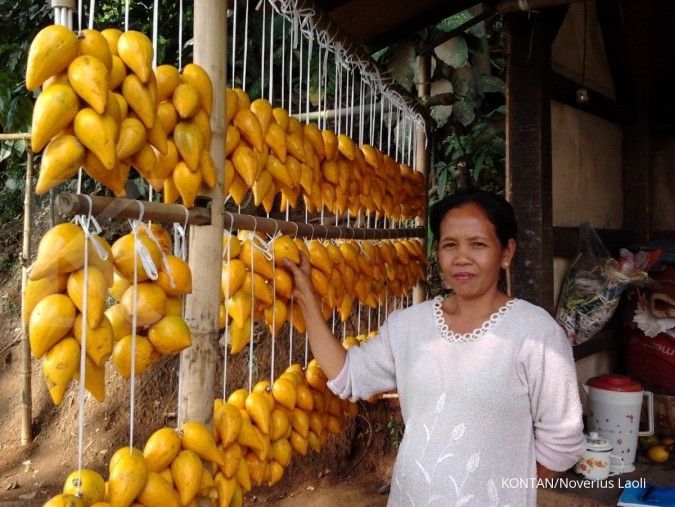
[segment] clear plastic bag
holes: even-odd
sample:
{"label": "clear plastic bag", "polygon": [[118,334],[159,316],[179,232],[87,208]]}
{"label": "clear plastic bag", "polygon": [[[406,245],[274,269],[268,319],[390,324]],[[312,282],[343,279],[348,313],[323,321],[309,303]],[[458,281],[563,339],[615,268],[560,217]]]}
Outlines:
{"label": "clear plastic bag", "polygon": [[[640,284],[648,279],[645,271],[622,270],[618,262],[612,258],[600,239],[588,222],[583,222],[579,228],[579,254],[570,268],[562,288],[556,313],[556,320],[562,326],[573,345],[578,345],[592,338],[609,321],[616,309],[622,292],[631,284]],[[623,268],[630,263],[622,263]]]}

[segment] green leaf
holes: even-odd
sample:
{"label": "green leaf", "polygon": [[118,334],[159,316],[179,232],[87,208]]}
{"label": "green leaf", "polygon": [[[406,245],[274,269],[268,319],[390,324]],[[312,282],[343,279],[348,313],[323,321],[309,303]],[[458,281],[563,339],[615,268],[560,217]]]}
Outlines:
{"label": "green leaf", "polygon": [[414,79],[416,63],[416,53],[415,48],[412,42],[407,41],[399,44],[391,53],[387,63],[389,71],[394,79],[402,86],[407,89],[411,89],[414,83]]}
{"label": "green leaf", "polygon": [[447,18],[442,21],[436,25],[438,29],[446,32],[450,32],[459,26],[474,18],[474,17],[468,10],[464,10]]}
{"label": "green leaf", "polygon": [[465,126],[469,126],[474,120],[476,116],[475,111],[472,104],[465,100],[455,103],[452,114],[454,118]]}
{"label": "green leaf", "polygon": [[493,76],[481,75],[478,80],[478,85],[483,93],[498,93],[505,94],[505,84],[503,80],[497,77]]}
{"label": "green leaf", "polygon": [[452,105],[448,106],[435,106],[430,108],[430,112],[432,117],[436,122],[438,128],[442,128],[447,123],[451,116],[453,111],[453,106]]}
{"label": "green leaf", "polygon": [[458,69],[467,63],[469,54],[467,43],[463,36],[459,36],[453,38],[438,46],[434,50],[434,54],[447,65],[453,68]]}
{"label": "green leaf", "polygon": [[446,170],[441,171],[438,177],[437,182],[437,192],[439,199],[442,199],[445,195],[447,185],[448,171],[447,167]]}

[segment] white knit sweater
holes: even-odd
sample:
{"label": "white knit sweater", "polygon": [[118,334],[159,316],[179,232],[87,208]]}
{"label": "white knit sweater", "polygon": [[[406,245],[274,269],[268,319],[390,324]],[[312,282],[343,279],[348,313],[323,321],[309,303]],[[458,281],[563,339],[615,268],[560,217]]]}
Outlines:
{"label": "white knit sweater", "polygon": [[574,362],[570,345],[562,330],[546,311],[523,300],[516,301],[478,340],[462,343],[451,343],[443,338],[433,314],[433,300],[392,313],[373,339],[349,350],[344,368],[328,385],[339,396],[353,400],[393,389],[398,391],[405,429],[393,473],[389,505],[488,506],[495,505],[536,506],[536,461],[552,470],[563,471],[574,465],[586,448]]}

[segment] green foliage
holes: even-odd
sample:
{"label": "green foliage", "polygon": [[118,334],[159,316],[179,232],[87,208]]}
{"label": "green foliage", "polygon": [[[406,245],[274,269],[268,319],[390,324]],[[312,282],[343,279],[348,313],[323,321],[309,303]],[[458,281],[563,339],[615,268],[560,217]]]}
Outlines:
{"label": "green foliage", "polygon": [[402,440],[404,434],[405,428],[404,424],[399,420],[390,415],[389,420],[385,423],[378,423],[376,427],[377,431],[383,432],[387,435],[391,442],[392,446],[397,450]]}

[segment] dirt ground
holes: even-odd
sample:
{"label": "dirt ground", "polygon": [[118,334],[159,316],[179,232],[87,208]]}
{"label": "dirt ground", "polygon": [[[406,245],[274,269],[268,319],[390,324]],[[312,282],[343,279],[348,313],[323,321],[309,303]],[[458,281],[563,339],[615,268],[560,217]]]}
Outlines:
{"label": "dirt ground", "polygon": [[[0,506],[37,506],[59,491],[67,475],[77,467],[78,431],[78,384],[74,381],[59,408],[52,404],[42,377],[40,361],[32,361],[33,442],[24,447],[20,446],[21,413],[20,348],[20,270],[18,258],[21,238],[21,222],[17,221],[0,227],[0,429]],[[279,484],[272,488],[256,488],[246,496],[246,504],[264,503],[283,506],[337,506],[344,505],[385,506],[387,497],[378,491],[388,483],[402,426],[398,409],[383,401],[373,404],[361,403],[358,416],[350,420],[340,435],[330,437],[320,454],[296,457]],[[89,396],[85,405],[84,466],[96,470],[106,477],[109,458],[116,449],[129,443],[129,383],[117,375],[108,363],[106,374],[106,402],[98,403]],[[178,357],[165,360],[137,379],[136,392],[134,442],[141,446],[153,431],[164,425],[175,425]],[[247,358],[234,358],[228,368],[228,392],[245,385],[247,374]],[[261,337],[256,344],[255,379],[269,377],[269,342]],[[288,345],[277,343],[278,355],[277,368],[286,368],[288,361]],[[293,362],[303,362],[304,344],[294,343]],[[34,246],[44,230],[42,225],[35,233]],[[37,215],[36,224],[46,224],[45,215]]]}

